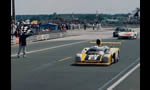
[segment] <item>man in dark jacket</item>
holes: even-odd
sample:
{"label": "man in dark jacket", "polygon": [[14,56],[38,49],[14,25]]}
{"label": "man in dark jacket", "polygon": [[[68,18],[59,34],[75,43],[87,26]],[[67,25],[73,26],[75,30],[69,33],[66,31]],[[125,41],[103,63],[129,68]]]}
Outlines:
{"label": "man in dark jacket", "polygon": [[84,25],[84,30],[86,30],[86,26],[87,27],[85,23]]}
{"label": "man in dark jacket", "polygon": [[26,42],[26,38],[32,35],[33,34],[27,34],[27,33],[23,31],[22,35],[20,35],[19,40],[19,48],[17,56],[19,59],[20,55],[20,52],[23,48],[23,57],[25,57],[26,53],[26,44],[27,46]]}

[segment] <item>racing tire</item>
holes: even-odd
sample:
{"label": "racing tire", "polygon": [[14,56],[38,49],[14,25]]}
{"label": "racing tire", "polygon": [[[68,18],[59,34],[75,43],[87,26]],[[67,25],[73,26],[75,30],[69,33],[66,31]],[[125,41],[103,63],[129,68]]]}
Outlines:
{"label": "racing tire", "polygon": [[134,39],[134,36],[130,36],[129,39],[132,40]]}
{"label": "racing tire", "polygon": [[136,34],[134,39],[137,39],[137,35]]}
{"label": "racing tire", "polygon": [[111,64],[115,63],[115,59],[113,55],[111,59]]}
{"label": "racing tire", "polygon": [[115,63],[117,63],[119,61],[120,57],[119,50],[116,55],[115,53]]}
{"label": "racing tire", "polygon": [[115,37],[114,31],[113,33],[113,37]]}
{"label": "racing tire", "polygon": [[117,36],[113,34],[113,37],[117,37]]}
{"label": "racing tire", "polygon": [[119,57],[119,52],[116,52],[118,53],[114,55],[114,63],[117,63],[119,61],[120,55]]}

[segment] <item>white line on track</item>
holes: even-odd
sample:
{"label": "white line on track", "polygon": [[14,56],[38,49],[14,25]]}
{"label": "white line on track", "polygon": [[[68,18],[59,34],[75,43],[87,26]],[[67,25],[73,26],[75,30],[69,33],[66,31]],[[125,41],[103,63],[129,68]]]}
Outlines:
{"label": "white line on track", "polygon": [[69,59],[73,57],[68,57],[64,58],[57,61],[64,61]]}
{"label": "white line on track", "polygon": [[104,90],[102,89],[106,88],[106,86],[107,86],[111,83],[118,78],[123,74],[129,69],[133,66],[138,62],[140,61],[140,57],[136,59],[135,62],[134,62],[126,68],[123,70],[117,75],[109,81],[102,86],[103,87],[98,88],[98,90]]}
{"label": "white line on track", "polygon": [[[57,48],[68,46],[81,43],[89,41],[90,40],[85,40],[87,41],[82,41],[73,43],[65,44],[52,47],[50,47],[42,49],[32,51],[26,52],[27,54],[32,53],[43,51]],[[10,55],[12,56],[16,56],[18,54],[12,54],[14,55]]]}
{"label": "white line on track", "polygon": [[43,64],[38,67],[33,69],[32,71],[37,71],[42,70],[54,64],[55,63],[57,62],[51,62],[49,63]]}
{"label": "white line on track", "polygon": [[138,64],[128,72],[116,82],[106,90],[113,90],[113,88],[114,88],[120,83],[127,77],[135,70],[139,67],[140,67],[140,63]]}
{"label": "white line on track", "polygon": [[57,63],[58,60],[60,62],[63,61],[67,60],[73,57],[65,57],[67,58],[62,58],[64,59],[57,60],[53,62],[48,62],[50,63],[43,64],[40,66],[34,69],[33,70],[33,71],[37,71],[42,70],[56,63]]}

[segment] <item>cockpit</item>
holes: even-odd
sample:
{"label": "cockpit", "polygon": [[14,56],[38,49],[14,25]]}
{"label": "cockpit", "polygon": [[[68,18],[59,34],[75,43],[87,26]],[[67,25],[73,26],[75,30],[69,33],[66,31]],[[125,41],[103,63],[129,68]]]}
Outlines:
{"label": "cockpit", "polygon": [[102,46],[100,47],[93,47],[89,49],[89,50],[85,53],[89,55],[96,54],[96,55],[101,53],[101,52],[105,53],[109,51],[110,49],[110,48],[106,46]]}

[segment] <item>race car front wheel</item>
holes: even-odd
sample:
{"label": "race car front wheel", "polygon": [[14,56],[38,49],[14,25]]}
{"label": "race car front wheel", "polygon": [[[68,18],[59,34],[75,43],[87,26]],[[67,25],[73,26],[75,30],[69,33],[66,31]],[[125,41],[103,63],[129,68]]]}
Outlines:
{"label": "race car front wheel", "polygon": [[119,51],[115,54],[115,63],[119,61],[120,56]]}
{"label": "race car front wheel", "polygon": [[134,35],[134,39],[137,39],[137,35]]}
{"label": "race car front wheel", "polygon": [[113,55],[111,58],[111,64],[115,63],[115,57]]}
{"label": "race car front wheel", "polygon": [[113,55],[114,60],[114,64],[115,63],[119,61],[119,51]]}

